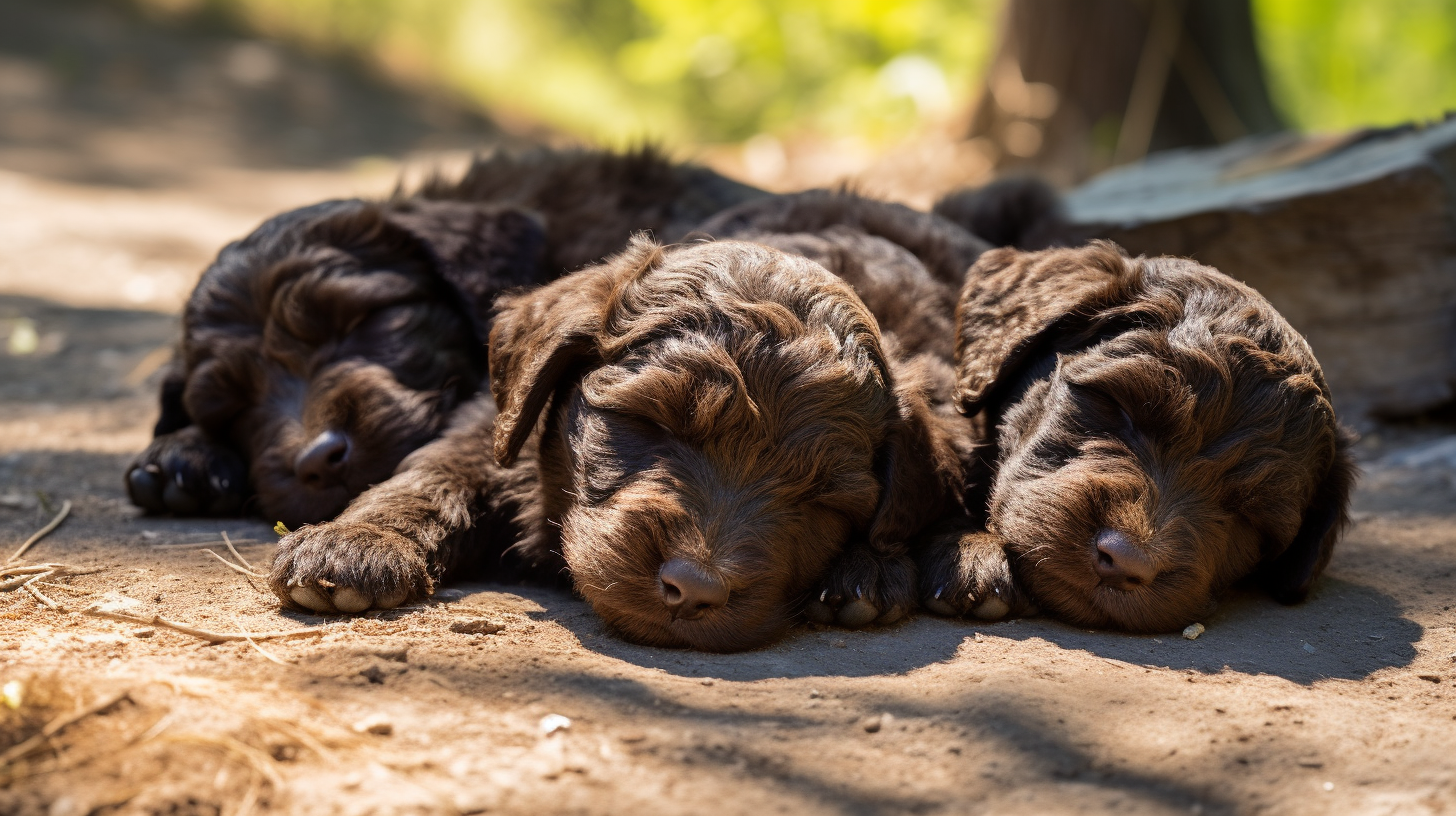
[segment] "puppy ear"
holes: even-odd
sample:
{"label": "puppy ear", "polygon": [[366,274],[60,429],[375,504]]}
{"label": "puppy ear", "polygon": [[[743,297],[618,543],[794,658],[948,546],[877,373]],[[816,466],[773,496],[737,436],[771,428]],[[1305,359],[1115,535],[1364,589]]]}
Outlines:
{"label": "puppy ear", "polygon": [[1079,312],[1090,312],[1121,300],[1122,284],[1137,274],[1138,264],[1110,242],[1096,241],[1083,248],[1024,252],[1006,248],[985,252],[967,274],[956,312],[956,351],[957,379],[955,399],[962,413],[974,415],[997,385],[1009,379],[1038,343],[1061,320]]}
{"label": "puppy ear", "polygon": [[650,239],[636,235],[626,251],[602,264],[573,273],[539,288],[500,299],[489,338],[491,390],[499,410],[494,426],[494,456],[502,466],[512,465],[548,401],[571,369],[601,357],[607,324],[622,285],[654,267],[661,258],[661,248]]}
{"label": "puppy ear", "polygon": [[463,295],[475,316],[483,322],[495,298],[503,291],[540,282],[546,272],[542,268],[546,246],[546,228],[539,215],[518,208],[477,202],[441,200],[401,199],[386,206],[385,217],[390,224],[404,230],[422,245],[441,276]]}
{"label": "puppy ear", "polygon": [[1284,551],[1267,562],[1260,570],[1259,577],[1264,588],[1280,603],[1293,604],[1303,601],[1331,558],[1335,546],[1348,522],[1348,503],[1356,472],[1348,450],[1353,441],[1352,435],[1343,429],[1337,429],[1336,451],[1333,461],[1305,511],[1301,525],[1293,541]]}
{"label": "puppy ear", "polygon": [[926,527],[927,521],[944,517],[957,503],[956,486],[963,483],[961,465],[949,435],[938,424],[919,384],[912,382],[897,386],[898,414],[878,452],[876,470],[881,486],[881,493],[869,531],[869,541],[876,550],[892,553],[905,546],[906,541]]}

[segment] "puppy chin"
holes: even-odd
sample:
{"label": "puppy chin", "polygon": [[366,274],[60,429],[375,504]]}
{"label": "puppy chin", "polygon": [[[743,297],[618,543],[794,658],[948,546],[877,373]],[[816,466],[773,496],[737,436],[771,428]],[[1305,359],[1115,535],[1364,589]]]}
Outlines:
{"label": "puppy chin", "polygon": [[651,591],[641,589],[621,591],[627,582],[618,580],[602,585],[612,587],[606,592],[578,581],[578,590],[613,632],[624,639],[641,645],[671,648],[682,648],[713,652],[738,652],[767,645],[782,636],[791,623],[783,610],[746,596],[731,599],[725,607],[709,611],[698,618],[674,618]]}
{"label": "puppy chin", "polygon": [[789,621],[785,618],[762,620],[752,624],[739,620],[740,616],[731,611],[695,620],[672,620],[665,614],[658,619],[651,619],[605,607],[593,606],[611,630],[623,639],[642,645],[669,648],[680,648],[722,653],[738,652],[767,646],[782,636],[789,627]]}
{"label": "puppy chin", "polygon": [[257,495],[259,512],[269,522],[280,521],[290,528],[295,528],[301,525],[319,523],[333,519],[343,511],[358,492],[346,486],[338,486],[320,490],[307,487],[290,479],[288,484],[259,488]]}
{"label": "puppy chin", "polygon": [[1013,565],[1018,580],[1036,600],[1043,611],[1074,625],[1090,628],[1102,628],[1149,634],[1176,631],[1211,614],[1217,605],[1211,588],[1192,587],[1184,583],[1156,582],[1147,586],[1121,589],[1103,585],[1088,559],[1066,558],[1064,553],[1049,557],[1045,553],[1059,545],[1049,545],[1012,548],[1032,554],[1014,558]]}

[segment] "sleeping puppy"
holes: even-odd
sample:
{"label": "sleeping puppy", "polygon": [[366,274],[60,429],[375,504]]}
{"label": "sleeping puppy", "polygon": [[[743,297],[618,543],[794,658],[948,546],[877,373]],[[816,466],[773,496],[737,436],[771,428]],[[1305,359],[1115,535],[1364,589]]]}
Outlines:
{"label": "sleeping puppy", "polygon": [[[762,645],[780,634],[809,599],[816,617],[850,626],[892,621],[912,608],[916,591],[910,545],[936,519],[963,513],[959,501],[971,450],[951,402],[954,291],[920,261],[954,243],[973,256],[986,245],[944,220],[843,194],[820,193],[734,213],[716,228],[743,240],[704,241],[663,248],[643,238],[613,260],[502,300],[491,333],[491,386],[500,413],[476,406],[472,420],[409,458],[394,478],[365,493],[335,522],[300,529],[281,540],[270,583],[286,604],[327,612],[386,607],[426,594],[461,563],[508,549],[511,561],[544,569],[568,567],[576,587],[616,632],[639,643],[728,651]],[[930,238],[908,247],[879,235],[909,225],[899,239]]]}
{"label": "sleeping puppy", "polygon": [[985,436],[983,491],[967,504],[984,509],[983,525],[944,538],[921,554],[921,593],[924,605],[942,614],[992,617],[1028,612],[1033,605],[1077,625],[1154,632],[1178,629],[1210,613],[1221,590],[1250,576],[1283,603],[1299,602],[1324,568],[1343,527],[1354,470],[1348,451],[1350,436],[1338,425],[1320,367],[1303,338],[1256,292],[1210,268],[1177,258],[1128,258],[1110,243],[1097,242],[1083,248],[1025,252],[999,248],[984,255],[969,273],[958,306],[956,401]]}
{"label": "sleeping puppy", "polygon": [[387,480],[405,456],[441,433],[457,405],[471,397],[484,383],[490,308],[500,291],[540,283],[619,250],[635,230],[652,230],[672,239],[711,213],[763,194],[703,169],[671,164],[650,150],[624,155],[595,152],[545,152],[480,160],[456,183],[435,178],[413,194],[382,201],[329,201],[277,216],[223,251],[206,271],[185,308],[180,354],[162,384],[162,411],[153,442],[130,467],[125,480],[133,502],[151,512],[222,515],[248,509],[291,526],[331,518],[368,486]]}

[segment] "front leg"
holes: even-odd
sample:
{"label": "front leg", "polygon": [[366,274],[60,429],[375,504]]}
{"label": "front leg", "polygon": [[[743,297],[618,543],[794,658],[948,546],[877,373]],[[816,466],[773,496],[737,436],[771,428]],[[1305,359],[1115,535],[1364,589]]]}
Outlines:
{"label": "front leg", "polygon": [[1003,539],[988,531],[955,529],[936,532],[917,549],[921,603],[927,610],[940,615],[957,617],[969,615],[982,620],[994,620],[1035,614],[1035,606],[1015,580]]}
{"label": "front leg", "polygon": [[392,478],[364,492],[334,521],[300,527],[281,540],[271,568],[270,585],[285,605],[308,611],[331,613],[358,613],[371,608],[386,609],[431,595],[435,586],[482,544],[482,538],[513,536],[513,529],[476,529],[480,523],[492,527],[518,515],[505,505],[522,497],[521,470],[531,468],[530,462],[511,469],[498,467],[490,453],[494,408],[478,400],[460,410],[450,432],[406,458]]}

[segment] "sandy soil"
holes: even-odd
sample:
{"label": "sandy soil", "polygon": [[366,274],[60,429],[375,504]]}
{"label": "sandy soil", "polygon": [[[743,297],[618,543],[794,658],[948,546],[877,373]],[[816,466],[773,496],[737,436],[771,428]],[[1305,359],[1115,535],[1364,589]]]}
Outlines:
{"label": "sandy soil", "polygon": [[[306,638],[213,644],[165,628],[48,609],[26,591],[0,584],[0,814],[479,813],[1445,813],[1456,807],[1456,427],[1383,427],[1365,435],[1356,522],[1310,602],[1286,609],[1257,597],[1231,597],[1197,640],[1088,632],[1038,619],[988,625],[923,617],[873,633],[802,627],[774,647],[730,657],[641,648],[611,638],[586,605],[561,592],[495,585],[452,586],[423,606],[345,620],[282,613],[261,583],[218,562],[224,530],[256,569],[265,571],[275,537],[265,522],[143,518],[125,501],[122,468],[149,437],[155,372],[176,329],[175,311],[211,253],[273,211],[328,197],[386,192],[398,166],[358,156],[419,147],[390,141],[309,164],[264,133],[230,141],[204,131],[158,128],[175,96],[159,95],[137,123],[38,82],[24,49],[0,39],[0,102],[25,97],[31,130],[0,130],[0,561],[68,499],[72,516],[24,558],[73,568],[37,587],[58,606],[166,619],[215,632],[323,629]],[[237,64],[239,43],[221,38],[186,59]],[[156,155],[197,157],[171,176],[158,177]],[[104,140],[48,140],[38,122]],[[147,145],[140,157],[115,145]]]}

